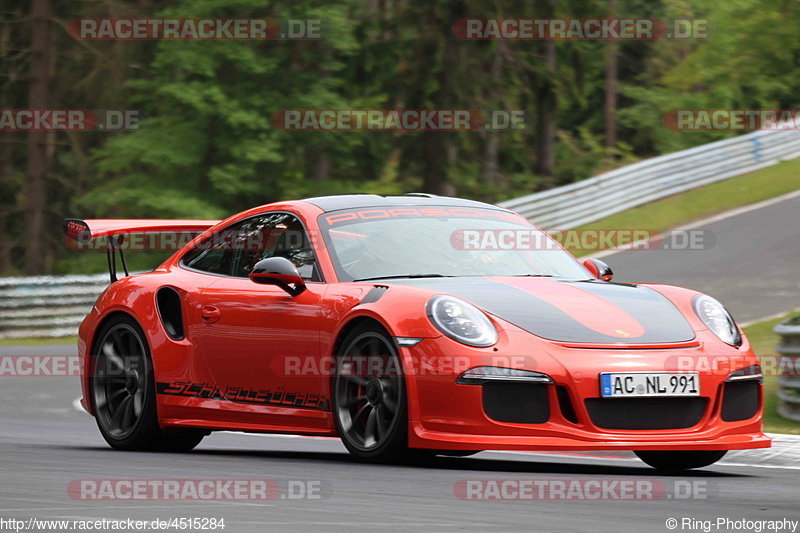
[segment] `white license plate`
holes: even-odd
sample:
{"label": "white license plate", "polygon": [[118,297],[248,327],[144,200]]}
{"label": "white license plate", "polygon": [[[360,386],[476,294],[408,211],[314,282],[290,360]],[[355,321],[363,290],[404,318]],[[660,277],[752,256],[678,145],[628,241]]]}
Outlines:
{"label": "white license plate", "polygon": [[605,398],[626,397],[664,397],[687,396],[699,396],[699,377],[697,372],[657,372],[653,373],[636,372],[632,373],[600,373],[600,386],[601,396]]}

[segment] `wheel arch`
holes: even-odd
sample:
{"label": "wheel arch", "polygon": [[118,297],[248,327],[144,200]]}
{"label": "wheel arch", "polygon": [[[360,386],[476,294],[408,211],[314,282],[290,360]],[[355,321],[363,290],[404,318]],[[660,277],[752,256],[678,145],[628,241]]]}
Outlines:
{"label": "wheel arch", "polygon": [[371,315],[358,315],[350,317],[338,331],[335,338],[330,355],[335,356],[340,355],[342,344],[349,334],[357,328],[367,325],[372,325],[383,330],[393,339],[393,335],[390,329],[382,321]]}
{"label": "wheel arch", "polygon": [[135,321],[141,329],[141,325],[134,315],[126,311],[118,309],[110,312],[103,317],[97,324],[92,334],[89,353],[90,357],[93,359],[95,355],[95,348],[98,341],[98,333],[111,321],[118,318],[126,317]]}
{"label": "wheel arch", "polygon": [[[326,354],[334,359],[340,357],[343,343],[350,333],[360,327],[371,325],[380,329],[388,334],[394,345],[394,337],[390,329],[380,320],[375,316],[364,314],[360,314],[348,317],[342,325],[337,332],[329,354]],[[335,373],[331,373],[328,380],[328,385],[329,396],[333,402],[334,389],[334,385],[336,377]],[[402,364],[404,364],[402,356],[396,344],[395,348]]]}

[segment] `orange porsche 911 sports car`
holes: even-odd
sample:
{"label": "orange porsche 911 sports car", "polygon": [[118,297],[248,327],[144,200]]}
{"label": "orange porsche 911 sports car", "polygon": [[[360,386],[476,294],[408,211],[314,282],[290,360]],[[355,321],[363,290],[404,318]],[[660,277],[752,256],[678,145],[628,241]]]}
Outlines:
{"label": "orange porsche 911 sports car", "polygon": [[[750,345],[724,307],[710,296],[674,286],[612,282],[611,269],[596,259],[581,263],[525,218],[503,208],[478,202],[423,194],[384,196],[362,194],[314,198],[263,205],[223,220],[65,220],[66,236],[71,243],[106,242],[111,282],[80,327],[79,352],[83,362],[83,407],[94,416],[105,440],[116,449],[189,451],[213,430],[338,436],[351,453],[365,460],[385,462],[426,455],[468,455],[484,450],[631,450],[652,467],[675,470],[708,466],[730,450],[768,447],[771,441],[761,432],[762,374]],[[191,240],[152,272],[129,275],[122,252],[136,234],[191,235]],[[117,256],[126,275],[117,277]]]}

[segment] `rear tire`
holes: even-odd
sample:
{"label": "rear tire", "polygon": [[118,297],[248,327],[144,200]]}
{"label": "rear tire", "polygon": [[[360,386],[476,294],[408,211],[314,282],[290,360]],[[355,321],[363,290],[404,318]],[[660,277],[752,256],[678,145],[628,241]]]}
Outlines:
{"label": "rear tire", "polygon": [[700,468],[712,465],[726,455],[727,451],[635,451],[634,453],[644,462],[650,466],[657,469],[667,471],[676,471]]}
{"label": "rear tire", "polygon": [[120,450],[140,450],[174,452],[188,452],[200,443],[206,433],[200,430],[165,431],[159,427],[157,418],[155,384],[152,361],[145,335],[138,323],[130,317],[121,315],[108,321],[99,332],[93,353],[93,365],[90,380],[90,398],[98,427],[102,436],[112,448]]}
{"label": "rear tire", "polygon": [[352,455],[368,462],[384,463],[400,461],[408,454],[408,421],[405,380],[393,340],[385,330],[375,325],[367,325],[355,329],[344,338],[338,359],[332,385],[333,411],[336,428],[344,445]]}

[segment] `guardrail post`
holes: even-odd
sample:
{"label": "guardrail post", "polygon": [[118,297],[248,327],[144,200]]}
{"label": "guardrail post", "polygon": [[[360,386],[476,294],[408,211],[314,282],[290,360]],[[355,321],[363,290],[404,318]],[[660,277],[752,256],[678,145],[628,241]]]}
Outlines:
{"label": "guardrail post", "polygon": [[[777,395],[779,399],[778,413],[783,417],[800,423],[800,375],[778,376],[779,389]],[[796,357],[795,364],[791,366],[796,369],[796,364],[800,362],[800,315],[786,320],[774,328],[774,332],[781,336],[780,343],[775,347],[780,355],[790,357]]]}
{"label": "guardrail post", "polygon": [[759,136],[755,135],[751,137],[752,147],[752,151],[753,157],[756,162],[762,162],[761,151],[761,140]]}

